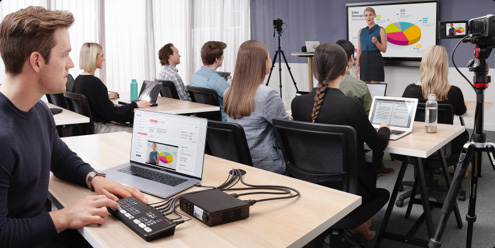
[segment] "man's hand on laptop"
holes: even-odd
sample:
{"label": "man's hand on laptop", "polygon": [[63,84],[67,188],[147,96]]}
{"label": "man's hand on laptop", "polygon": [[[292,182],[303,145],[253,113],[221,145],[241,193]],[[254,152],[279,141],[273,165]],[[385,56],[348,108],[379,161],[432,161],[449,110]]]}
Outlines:
{"label": "man's hand on laptop", "polygon": [[379,129],[383,127],[385,127],[389,129],[390,131],[390,128],[387,124],[383,123],[382,123],[379,128]]}
{"label": "man's hand on laptop", "polygon": [[144,108],[151,107],[151,103],[147,101],[140,101],[136,102],[136,103],[139,109],[140,108]]}
{"label": "man's hand on laptop", "polygon": [[104,177],[97,176],[93,178],[91,182],[95,190],[98,195],[104,195],[108,198],[117,201],[119,196],[123,198],[128,197],[132,195],[139,200],[144,203],[148,203],[148,201],[144,194],[134,187],[121,184],[111,180]]}

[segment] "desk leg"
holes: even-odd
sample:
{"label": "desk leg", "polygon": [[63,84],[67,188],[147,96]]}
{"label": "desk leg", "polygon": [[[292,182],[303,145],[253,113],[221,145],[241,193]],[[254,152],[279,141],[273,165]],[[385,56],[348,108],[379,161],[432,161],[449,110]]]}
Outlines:
{"label": "desk leg", "polygon": [[308,92],[311,92],[313,88],[313,80],[312,63],[312,58],[310,55],[308,58],[308,84],[309,88]]}
{"label": "desk leg", "polygon": [[428,195],[427,190],[425,176],[425,172],[423,167],[422,160],[421,158],[416,158],[417,162],[416,165],[420,180],[420,189],[424,211],[427,228],[429,238],[433,237],[434,233],[431,211]]}
{"label": "desk leg", "polygon": [[387,209],[381,226],[378,233],[377,239],[375,245],[375,247],[380,247],[381,243],[381,240],[384,234],[390,218],[399,190],[400,186],[401,186],[406,169],[408,165],[408,157],[404,155],[404,159],[403,161],[396,181]]}
{"label": "desk leg", "polygon": [[[449,173],[447,169],[448,166],[446,161],[445,156],[443,149],[440,149],[440,153],[442,161],[443,170],[446,181],[447,186],[450,190],[451,180]],[[459,228],[461,229],[463,226],[462,220],[460,214],[457,202],[456,204],[453,210],[454,210],[454,213],[458,227]],[[447,200],[446,198],[444,201]]]}

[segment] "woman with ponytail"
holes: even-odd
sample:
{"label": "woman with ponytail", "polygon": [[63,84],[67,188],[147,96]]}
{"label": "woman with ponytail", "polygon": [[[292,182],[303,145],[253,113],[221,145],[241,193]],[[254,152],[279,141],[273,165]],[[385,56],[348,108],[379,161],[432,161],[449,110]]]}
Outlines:
{"label": "woman with ponytail", "polygon": [[[308,95],[297,97],[292,101],[292,115],[294,120],[318,123],[322,123],[352,126],[356,131],[358,162],[358,179],[359,183],[358,194],[362,196],[363,204],[373,198],[376,187],[376,167],[365,164],[364,141],[373,151],[383,152],[389,142],[390,130],[386,124],[382,124],[377,132],[369,121],[361,102],[357,98],[345,96],[339,89],[339,86],[346,74],[348,61],[347,56],[343,48],[336,44],[330,43],[324,43],[318,46],[314,54],[313,63],[313,73],[318,82],[318,87],[314,89]],[[367,221],[354,230],[362,234],[364,238],[369,240],[374,237],[375,232],[369,230],[371,222]]]}

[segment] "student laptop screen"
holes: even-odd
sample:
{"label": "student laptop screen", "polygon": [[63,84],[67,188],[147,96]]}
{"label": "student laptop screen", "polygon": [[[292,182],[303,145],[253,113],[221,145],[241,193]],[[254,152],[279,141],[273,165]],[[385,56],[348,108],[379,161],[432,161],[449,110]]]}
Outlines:
{"label": "student laptop screen", "polygon": [[131,147],[130,162],[113,168],[106,171],[108,178],[124,184],[134,186],[144,192],[164,198],[174,195],[200,182],[202,176],[207,124],[207,119],[139,110],[135,110]]}
{"label": "student laptop screen", "polygon": [[[145,80],[142,85],[139,95],[138,100],[141,101],[146,101],[150,102],[153,106],[157,106],[158,104],[156,103],[160,92],[161,86],[161,82]],[[130,101],[118,101],[119,104],[129,104],[132,102]]]}
{"label": "student laptop screen", "polygon": [[386,94],[387,84],[385,83],[367,83],[368,88],[370,92],[371,97],[373,98],[376,96],[385,96]]}
{"label": "student laptop screen", "polygon": [[408,134],[412,131],[415,115],[417,107],[418,99],[412,98],[377,97],[374,97],[369,116],[370,121],[375,128],[379,128],[380,124],[384,123],[390,126],[391,132],[390,140],[396,140]]}

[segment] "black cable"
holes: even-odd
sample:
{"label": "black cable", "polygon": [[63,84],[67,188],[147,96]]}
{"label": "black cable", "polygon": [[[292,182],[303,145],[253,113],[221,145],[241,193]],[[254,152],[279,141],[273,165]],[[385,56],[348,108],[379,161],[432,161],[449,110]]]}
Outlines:
{"label": "black cable", "polygon": [[[464,36],[456,45],[452,53],[451,59],[453,64],[455,68],[462,77],[466,80],[476,93],[476,90],[474,86],[470,80],[459,70],[455,62],[454,57],[456,50],[460,43],[469,38],[471,36]],[[472,142],[474,133],[475,133],[476,128],[477,124],[477,120],[476,116],[478,115],[477,110],[478,110],[476,107],[475,113],[474,124],[472,132],[470,136],[470,138],[469,142]]]}

